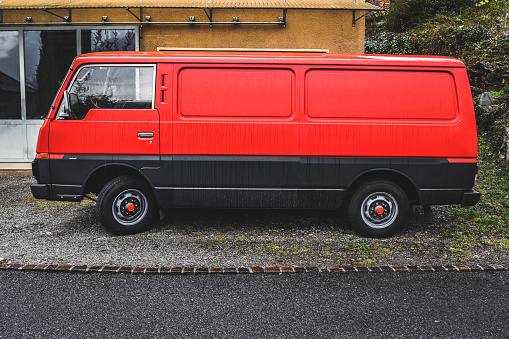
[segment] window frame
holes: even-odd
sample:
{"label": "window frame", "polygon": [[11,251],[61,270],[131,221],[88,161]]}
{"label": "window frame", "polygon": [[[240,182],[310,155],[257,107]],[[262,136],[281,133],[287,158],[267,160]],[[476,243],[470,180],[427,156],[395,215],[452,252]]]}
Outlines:
{"label": "window frame", "polygon": [[[73,74],[72,78],[65,90],[69,93],[79,74],[83,69],[93,67],[137,67],[152,68],[152,86],[151,107],[146,109],[155,109],[156,91],[157,69],[157,63],[92,63],[90,64],[85,64],[78,67]],[[85,119],[89,112],[81,119],[64,119],[60,118],[63,108],[63,102],[64,100],[62,96],[61,102],[59,104],[55,120],[70,121],[77,121]],[[98,108],[104,110],[143,110],[145,109],[134,108]],[[60,91],[63,91],[62,87]]]}

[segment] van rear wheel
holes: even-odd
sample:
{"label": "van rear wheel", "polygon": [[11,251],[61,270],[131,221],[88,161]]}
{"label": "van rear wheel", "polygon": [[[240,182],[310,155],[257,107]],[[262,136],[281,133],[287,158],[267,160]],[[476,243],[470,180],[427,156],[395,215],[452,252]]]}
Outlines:
{"label": "van rear wheel", "polygon": [[141,232],[149,228],[155,218],[154,217],[157,211],[156,201],[152,193],[145,183],[132,176],[123,176],[112,179],[104,186],[99,195],[97,201],[97,210],[103,227],[110,232],[116,235],[127,235]]}
{"label": "van rear wheel", "polygon": [[403,190],[399,186],[392,182],[384,180],[373,180],[365,183],[358,187],[354,192],[347,207],[348,219],[355,230],[366,237],[373,237],[380,238],[392,236],[400,230],[404,225],[407,219],[409,211],[409,204],[407,196]]}

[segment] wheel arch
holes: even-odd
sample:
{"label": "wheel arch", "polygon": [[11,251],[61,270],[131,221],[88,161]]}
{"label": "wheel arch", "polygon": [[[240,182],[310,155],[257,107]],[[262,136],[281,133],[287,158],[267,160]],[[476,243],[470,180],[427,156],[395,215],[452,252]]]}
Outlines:
{"label": "wheel arch", "polygon": [[364,172],[360,174],[353,180],[351,185],[348,188],[346,194],[346,201],[351,198],[352,195],[359,186],[368,181],[373,180],[385,180],[393,182],[401,187],[407,196],[410,203],[419,203],[419,191],[418,187],[413,180],[403,173],[392,169],[373,169]]}
{"label": "wheel arch", "polygon": [[105,164],[98,167],[91,171],[85,181],[84,190],[84,194],[90,193],[94,193],[98,194],[101,190],[108,182],[114,178],[121,176],[132,176],[144,181],[153,191],[152,185],[146,176],[141,172],[135,168],[131,166],[124,164]]}

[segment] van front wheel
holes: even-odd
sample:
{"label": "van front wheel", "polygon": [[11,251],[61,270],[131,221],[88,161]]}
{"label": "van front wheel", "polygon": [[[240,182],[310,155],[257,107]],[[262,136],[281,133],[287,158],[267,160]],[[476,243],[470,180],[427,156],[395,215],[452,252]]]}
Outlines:
{"label": "van front wheel", "polygon": [[97,210],[103,227],[110,232],[116,235],[126,235],[138,233],[148,229],[154,219],[157,209],[156,203],[152,193],[145,183],[134,177],[128,176],[122,176],[113,179],[104,186],[99,195],[97,201]]}
{"label": "van front wheel", "polygon": [[391,236],[400,230],[404,225],[408,216],[409,210],[409,204],[408,199],[405,193],[399,186],[392,182],[383,180],[373,180],[365,183],[355,190],[349,202],[348,209],[348,220],[356,231],[365,236],[370,237],[382,238]]}

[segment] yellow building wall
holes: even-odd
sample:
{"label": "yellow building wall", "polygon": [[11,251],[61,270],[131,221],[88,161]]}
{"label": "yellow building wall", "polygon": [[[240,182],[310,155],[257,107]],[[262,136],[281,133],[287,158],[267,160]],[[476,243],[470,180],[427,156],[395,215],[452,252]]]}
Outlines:
{"label": "yellow building wall", "polygon": [[[277,24],[253,25],[215,24],[211,27],[201,24],[143,24],[140,29],[140,50],[151,51],[159,47],[180,48],[225,48],[288,49],[327,49],[332,53],[364,53],[364,18],[356,22],[356,26],[352,28],[352,10],[310,10],[288,9],[286,19],[286,27]],[[277,22],[279,17],[283,17],[283,10],[257,9],[214,9],[213,14],[213,21],[233,22],[233,17],[238,17],[240,22],[260,21]],[[107,21],[111,23],[128,21],[136,25],[136,19],[124,9],[78,9],[72,10],[72,22],[93,22],[100,26],[102,16],[108,16]],[[152,22],[173,21],[188,22],[191,15],[198,22],[208,21],[205,11],[198,9],[166,9],[144,8],[142,17],[150,16]],[[39,10],[4,10],[3,15],[4,22],[24,22],[27,16],[33,17],[31,27],[36,27],[47,22],[63,22],[59,18]],[[69,15],[68,10],[52,10],[63,17]],[[132,12],[139,16],[139,9],[132,8]],[[356,17],[365,13],[357,10]]]}

